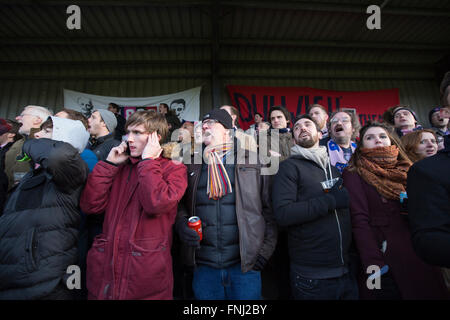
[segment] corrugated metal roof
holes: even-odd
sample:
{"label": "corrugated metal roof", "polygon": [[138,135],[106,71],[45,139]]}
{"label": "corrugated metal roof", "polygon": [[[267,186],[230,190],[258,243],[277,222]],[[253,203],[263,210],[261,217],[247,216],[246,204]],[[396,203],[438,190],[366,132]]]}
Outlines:
{"label": "corrugated metal roof", "polygon": [[[68,2],[60,0],[49,0],[39,3],[24,0],[14,1],[0,1],[0,85],[0,114],[11,116],[27,102],[52,106],[61,105],[62,87],[104,95],[135,96],[165,94],[203,84],[202,112],[211,106],[211,64],[216,61],[222,86],[227,83],[253,83],[290,86],[298,85],[337,90],[339,86],[354,90],[363,90],[399,87],[402,101],[422,106],[437,102],[439,92],[435,78],[435,63],[450,53],[450,1],[392,0],[383,2],[381,30],[367,30],[365,9],[372,4],[372,0],[262,1],[220,1],[219,8],[216,1],[195,0],[179,1],[170,0],[162,1],[76,1],[81,7],[82,30],[67,30],[66,25]],[[212,54],[213,44],[218,41],[217,57]],[[222,102],[229,102],[228,97],[222,93]]]}

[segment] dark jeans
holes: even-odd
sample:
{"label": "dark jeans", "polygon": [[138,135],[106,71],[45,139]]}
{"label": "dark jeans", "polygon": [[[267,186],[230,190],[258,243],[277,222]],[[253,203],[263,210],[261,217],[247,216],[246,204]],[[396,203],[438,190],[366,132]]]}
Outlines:
{"label": "dark jeans", "polygon": [[245,273],[242,273],[240,264],[236,264],[228,268],[222,269],[217,269],[202,265],[197,266],[194,271],[193,280],[193,290],[196,299],[201,300],[257,300],[261,299],[261,279],[260,272],[251,270]]}
{"label": "dark jeans", "polygon": [[293,296],[295,300],[358,300],[358,289],[356,280],[348,273],[338,278],[324,279],[310,279],[302,277],[301,275],[291,270],[291,284]]}
{"label": "dark jeans", "polygon": [[291,293],[289,272],[290,268],[290,264],[288,248],[288,238],[286,229],[279,227],[277,243],[275,250],[264,268],[261,272],[262,282],[262,298],[265,300],[292,300]]}

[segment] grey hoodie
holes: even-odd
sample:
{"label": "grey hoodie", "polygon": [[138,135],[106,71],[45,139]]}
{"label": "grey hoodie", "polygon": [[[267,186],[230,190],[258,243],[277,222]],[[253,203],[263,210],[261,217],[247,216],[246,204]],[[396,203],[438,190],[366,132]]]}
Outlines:
{"label": "grey hoodie", "polygon": [[[314,161],[316,163],[324,170],[327,179],[333,179],[331,168],[330,160],[328,155],[327,148],[323,146],[320,146],[316,148],[304,148],[296,144],[291,148],[291,155],[298,155],[308,160]],[[328,167],[328,173],[326,172]]]}
{"label": "grey hoodie", "polygon": [[71,144],[75,148],[81,153],[82,153],[86,146],[88,142],[90,136],[86,129],[81,121],[51,116],[53,123],[53,127],[52,140],[61,141]]}

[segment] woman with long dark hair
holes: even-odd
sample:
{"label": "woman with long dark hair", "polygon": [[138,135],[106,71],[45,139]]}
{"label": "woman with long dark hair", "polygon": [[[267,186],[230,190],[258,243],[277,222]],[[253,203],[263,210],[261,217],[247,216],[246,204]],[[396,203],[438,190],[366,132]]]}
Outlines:
{"label": "woman with long dark hair", "polygon": [[[412,164],[402,147],[392,128],[383,124],[374,122],[365,125],[360,132],[360,138],[356,150],[343,174],[344,184],[350,194],[350,205],[354,240],[360,256],[361,264],[359,281],[360,287],[360,295],[362,299],[447,299],[447,292],[439,269],[428,265],[417,257],[412,247],[411,236],[408,226],[407,212],[401,212],[400,195],[406,190],[407,172]],[[380,282],[381,286],[376,286],[376,281],[369,278],[371,269],[380,270],[381,277]],[[371,282],[375,286],[372,290]]]}

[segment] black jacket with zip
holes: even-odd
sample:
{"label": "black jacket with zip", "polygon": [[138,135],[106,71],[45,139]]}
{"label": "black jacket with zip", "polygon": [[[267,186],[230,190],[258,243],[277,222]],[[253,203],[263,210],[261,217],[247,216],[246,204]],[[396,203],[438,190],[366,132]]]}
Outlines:
{"label": "black jacket with zip", "polygon": [[81,192],[88,175],[88,169],[86,163],[81,159],[78,150],[67,143],[43,138],[26,140],[23,146],[23,154],[29,155],[34,163],[42,165],[27,173],[21,181],[6,203],[4,213],[0,218],[0,300],[19,300],[50,299],[51,297],[62,296],[68,291],[66,284],[68,276],[67,267],[77,264],[78,254],[77,244],[78,239],[80,216],[78,205]]}
{"label": "black jacket with zip", "polygon": [[92,143],[89,147],[89,149],[93,151],[96,155],[99,160],[99,161],[104,160],[107,158],[112,148],[116,147],[120,145],[121,141],[115,139],[114,135],[115,134],[111,133],[107,135],[97,138],[94,143]]}
{"label": "black jacket with zip", "polygon": [[[320,182],[329,179],[322,168],[313,161],[307,160],[297,154],[282,162],[273,183],[272,195],[274,212],[278,224],[288,228],[288,242],[291,265],[302,267],[310,272],[317,270],[321,273],[318,277],[328,277],[324,274],[333,274],[325,270],[334,270],[345,269],[348,264],[348,257],[351,241],[351,223],[349,209],[335,209],[336,203],[333,196],[324,192]],[[340,173],[335,167],[331,167],[333,178],[340,177]]]}

